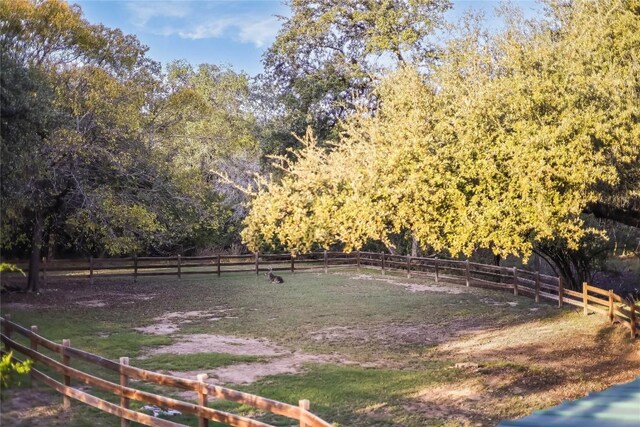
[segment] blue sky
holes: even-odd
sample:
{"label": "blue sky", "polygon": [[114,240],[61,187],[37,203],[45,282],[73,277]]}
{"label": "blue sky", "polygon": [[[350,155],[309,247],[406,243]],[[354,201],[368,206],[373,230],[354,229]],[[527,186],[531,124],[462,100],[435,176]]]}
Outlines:
{"label": "blue sky", "polygon": [[[261,56],[273,41],[281,25],[277,15],[286,16],[291,12],[280,0],[201,0],[197,1],[175,0],[68,0],[81,6],[86,19],[93,23],[102,23],[109,27],[117,27],[129,34],[135,34],[149,49],[149,56],[165,64],[173,59],[185,59],[194,65],[202,63],[227,64],[238,70],[243,70],[253,76],[262,71]],[[454,20],[468,9],[482,10],[486,13],[488,26],[499,25],[499,21],[491,18],[492,11],[500,2],[496,0],[453,0],[454,7],[447,17]],[[539,9],[534,0],[512,1],[522,8],[527,16]]]}

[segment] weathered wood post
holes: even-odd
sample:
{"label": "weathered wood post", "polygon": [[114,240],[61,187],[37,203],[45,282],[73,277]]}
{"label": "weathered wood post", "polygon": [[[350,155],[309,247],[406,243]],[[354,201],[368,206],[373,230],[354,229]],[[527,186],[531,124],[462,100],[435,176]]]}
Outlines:
{"label": "weathered wood post", "polygon": [[[11,315],[9,314],[5,314],[4,317],[5,320],[3,330],[4,335],[9,339],[11,339],[12,329],[11,330],[11,326],[9,323],[11,320]],[[5,352],[7,353],[11,351],[10,345],[6,342],[4,345]]]}
{"label": "weathered wood post", "polygon": [[290,258],[291,264],[290,268],[292,273],[296,272],[295,271],[295,267],[294,263],[295,257],[293,253],[292,253]]}
{"label": "weathered wood post", "polygon": [[[35,335],[37,335],[38,331],[38,327],[36,325],[32,325],[30,329],[31,330],[30,343],[30,349],[37,352],[38,343],[37,342]],[[33,376],[33,371],[30,371],[32,382],[32,387],[34,383]]]}
{"label": "weathered wood post", "polygon": [[540,297],[540,275],[539,270],[537,273],[536,271],[535,286],[535,302],[538,303],[539,303]]}
{"label": "weathered wood post", "polygon": [[412,259],[410,255],[407,256],[407,261],[406,265],[407,269],[407,278],[410,278],[411,276],[411,261]]}
{"label": "weathered wood post", "polygon": [[384,252],[381,252],[381,266],[382,274],[384,275],[386,274],[385,267],[385,256]]}
{"label": "weathered wood post", "polygon": [[89,258],[89,274],[90,284],[93,285],[94,283],[94,279],[93,262],[93,258],[91,255]]}
{"label": "weathered wood post", "polygon": [[637,318],[635,305],[633,300],[631,300],[627,303],[629,304],[630,316],[631,329],[632,339],[634,339],[637,335],[637,326],[638,318]]}
{"label": "weathered wood post", "polygon": [[182,264],[181,260],[181,256],[179,253],[177,256],[177,270],[178,278],[181,279],[182,274],[181,270]]}
{"label": "weathered wood post", "polygon": [[134,283],[138,282],[137,281],[138,271],[138,259],[137,255],[134,255],[133,259],[134,265]]}
{"label": "weathered wood post", "polygon": [[259,275],[259,253],[257,250],[255,253],[255,271],[256,275]]}
{"label": "weathered wood post", "polygon": [[470,285],[470,267],[468,258],[465,262],[465,272],[466,286],[469,287]]}
{"label": "weathered wood post", "polygon": [[301,400],[299,400],[299,407],[301,410],[300,423],[300,427],[307,427],[308,425],[307,421],[306,412],[310,410],[310,401],[305,399]]}
{"label": "weathered wood post", "polygon": [[513,272],[514,284],[513,286],[514,296],[518,296],[518,280],[517,267],[514,266],[513,268]]}
{"label": "weathered wood post", "polygon": [[613,324],[614,322],[614,307],[613,290],[609,290],[608,297],[608,314],[610,323]]}
{"label": "weathered wood post", "polygon": [[328,255],[326,250],[324,250],[324,269],[325,275],[328,271]]}
{"label": "weathered wood post", "polygon": [[[124,371],[123,367],[129,365],[129,357],[120,357],[120,385],[124,387],[128,387],[129,381],[128,377]],[[120,406],[125,409],[129,409],[130,399],[123,396],[120,399]],[[121,421],[121,427],[130,427],[130,421],[122,416]]]}
{"label": "weathered wood post", "polygon": [[[62,349],[62,363],[66,366],[70,366],[70,358],[67,354],[65,347],[70,347],[70,339],[63,339],[62,344],[63,348]],[[63,394],[63,410],[69,410],[71,406],[71,398]],[[70,387],[71,383],[71,379],[69,375],[63,375],[63,382],[66,387]]]}
{"label": "weathered wood post", "polygon": [[[199,383],[198,396],[198,405],[200,406],[207,407],[208,403],[207,402],[208,391],[206,383],[206,379],[208,378],[208,374],[197,374],[197,380],[200,384]],[[208,427],[209,423],[208,424],[208,419],[203,417],[199,417],[199,427]]]}
{"label": "weathered wood post", "polygon": [[219,253],[217,256],[217,276],[220,277],[221,275],[221,256]]}
{"label": "weathered wood post", "polygon": [[38,332],[38,328],[36,325],[32,325],[30,329],[31,330],[30,343],[30,349],[37,351],[37,341],[35,337],[35,334],[36,336]]}
{"label": "weathered wood post", "polygon": [[359,273],[361,266],[361,262],[360,253],[359,249],[356,253],[357,263],[357,270]]}
{"label": "weathered wood post", "polygon": [[585,282],[583,282],[583,313],[585,316],[588,315],[588,284]]}
{"label": "weathered wood post", "polygon": [[564,286],[562,277],[559,277],[558,280],[558,304],[559,308],[562,308],[563,306],[563,302]]}

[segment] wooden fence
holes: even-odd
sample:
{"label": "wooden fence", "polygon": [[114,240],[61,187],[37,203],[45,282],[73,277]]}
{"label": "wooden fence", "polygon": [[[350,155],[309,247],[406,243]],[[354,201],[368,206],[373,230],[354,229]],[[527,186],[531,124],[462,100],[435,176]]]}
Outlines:
{"label": "wooden fence", "polygon": [[[69,340],[63,340],[62,344],[55,343],[37,334],[37,326],[28,329],[13,322],[6,316],[0,318],[2,329],[1,339],[4,346],[3,353],[13,352],[22,354],[35,362],[30,373],[32,379],[43,383],[54,389],[63,395],[63,407],[70,408],[71,398],[121,418],[121,426],[128,426],[130,420],[147,426],[168,427],[175,427],[184,425],[165,419],[159,418],[130,409],[130,400],[151,404],[197,416],[201,427],[207,426],[210,420],[232,426],[251,427],[273,427],[268,424],[246,417],[214,409],[207,406],[208,398],[221,399],[251,406],[263,411],[297,420],[302,427],[330,427],[331,425],[309,411],[310,405],[308,400],[300,400],[298,406],[291,405],[223,387],[206,384],[206,374],[199,376],[197,381],[170,376],[130,366],[128,358],[124,357],[117,362],[71,347]],[[129,379],[195,392],[199,398],[197,404],[187,402],[136,389],[129,384]],[[70,366],[73,359],[89,363],[116,373],[119,377],[119,383],[112,382]],[[78,388],[72,387],[72,380],[77,383],[85,384],[110,393],[120,398],[120,403],[116,404],[92,395]],[[62,376],[60,382],[36,368],[42,366]],[[28,340],[29,345],[19,343],[14,337],[14,333]],[[42,347],[57,356],[58,360],[43,352]]]}
{"label": "wooden fence", "polygon": [[243,272],[288,271],[292,272],[311,269],[322,269],[326,272],[331,268],[342,266],[362,268],[368,267],[379,268],[384,275],[386,271],[405,271],[408,277],[415,275],[424,275],[432,277],[436,283],[441,282],[503,290],[531,297],[538,303],[541,298],[556,301],[561,308],[565,304],[583,307],[586,314],[590,311],[606,314],[612,322],[618,322],[628,327],[635,338],[639,329],[640,307],[632,301],[628,301],[610,291],[584,284],[582,292],[565,289],[561,278],[527,270],[458,260],[441,259],[434,257],[416,257],[359,251],[349,253],[326,251],[294,255],[290,254],[267,254],[259,253],[236,255],[195,256],[108,258],[92,258],[76,260],[43,260],[41,271],[45,284],[48,276],[59,274],[70,275],[76,278],[88,278],[92,284],[96,277],[115,277],[130,276],[136,282],[139,277],[172,275],[180,279],[184,276],[196,274],[202,275],[213,274],[220,276],[224,273]]}

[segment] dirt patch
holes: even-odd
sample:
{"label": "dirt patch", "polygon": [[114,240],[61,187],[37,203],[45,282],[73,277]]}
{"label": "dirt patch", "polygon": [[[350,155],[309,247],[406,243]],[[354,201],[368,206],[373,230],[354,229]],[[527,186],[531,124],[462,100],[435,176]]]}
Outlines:
{"label": "dirt patch", "polygon": [[2,307],[4,311],[9,310],[24,310],[24,311],[36,309],[48,308],[51,306],[46,306],[26,303],[22,303],[14,302],[15,303],[10,303],[2,304]]}
{"label": "dirt patch", "polygon": [[474,320],[450,322],[445,324],[395,324],[383,325],[375,328],[367,329],[340,326],[324,328],[310,333],[310,338],[317,341],[333,343],[347,341],[357,343],[372,343],[380,344],[388,348],[410,345],[435,345],[466,334],[475,333],[482,330]]}
{"label": "dirt patch", "polygon": [[66,426],[70,424],[70,413],[62,410],[61,397],[55,393],[47,390],[27,389],[13,389],[3,391],[9,394],[2,402],[0,420],[0,424],[4,427],[11,427],[41,425],[52,426]]}
{"label": "dirt patch", "polygon": [[198,374],[206,373],[209,377],[207,382],[215,385],[228,384],[246,384],[254,382],[266,376],[282,374],[295,374],[301,372],[305,363],[339,363],[344,360],[336,356],[315,355],[299,352],[293,354],[275,358],[266,362],[244,363],[227,366],[209,370],[182,372],[170,372],[170,375],[191,379],[197,379]]}
{"label": "dirt patch", "polygon": [[107,303],[101,300],[90,300],[86,301],[78,301],[74,304],[79,305],[86,307],[95,308],[104,307],[108,304]]}
{"label": "dirt patch", "polygon": [[477,403],[483,399],[483,387],[475,381],[471,380],[458,383],[454,385],[449,384],[445,386],[437,386],[422,390],[412,396],[412,402],[405,405],[405,409],[412,410],[418,410],[426,415],[430,418],[455,418],[458,422],[469,423],[475,417],[476,407]]}
{"label": "dirt patch", "polygon": [[406,288],[409,292],[430,292],[454,294],[461,294],[467,291],[448,286],[430,285],[421,284],[417,283],[403,282],[390,278],[361,274],[350,278],[354,280],[369,280],[387,283]]}
{"label": "dirt patch", "polygon": [[225,313],[232,311],[234,309],[218,308],[212,311],[199,311],[173,312],[167,313],[154,319],[157,323],[143,327],[134,328],[134,330],[148,334],[159,335],[170,335],[176,333],[180,329],[180,325],[186,323],[190,323],[195,320],[202,320],[215,321],[223,319],[227,319],[238,318],[234,316],[227,316]]}
{"label": "dirt patch", "polygon": [[170,322],[162,322],[143,327],[134,328],[134,330],[144,333],[148,334],[159,335],[171,335],[175,333],[179,330],[178,324]]}
{"label": "dirt patch", "polygon": [[486,304],[496,306],[507,306],[514,307],[518,306],[518,302],[514,301],[510,301],[502,302],[496,301],[490,298],[482,298],[479,300]]}
{"label": "dirt patch", "polygon": [[177,342],[171,345],[155,348],[148,352],[147,355],[167,354],[165,353],[176,354],[211,353],[225,353],[237,355],[268,356],[280,356],[288,353],[288,351],[264,340],[218,335],[198,334],[177,337]]}

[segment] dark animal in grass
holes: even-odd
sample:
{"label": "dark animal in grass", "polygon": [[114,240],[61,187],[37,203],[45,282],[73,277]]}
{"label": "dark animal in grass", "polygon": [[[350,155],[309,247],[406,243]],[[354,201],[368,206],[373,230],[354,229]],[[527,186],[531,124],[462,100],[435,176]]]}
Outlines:
{"label": "dark animal in grass", "polygon": [[271,269],[266,273],[266,275],[270,282],[276,284],[280,284],[284,283],[284,281],[282,277],[274,274],[273,273]]}

